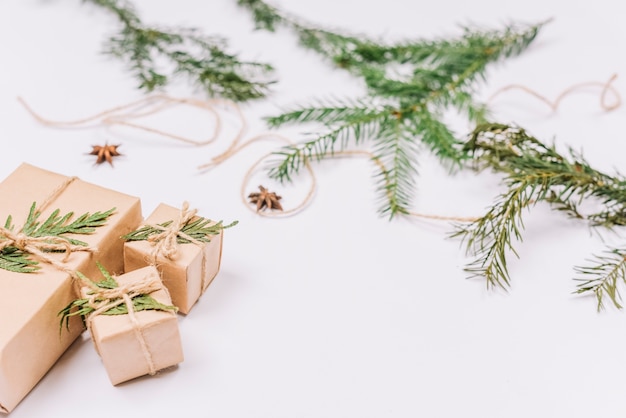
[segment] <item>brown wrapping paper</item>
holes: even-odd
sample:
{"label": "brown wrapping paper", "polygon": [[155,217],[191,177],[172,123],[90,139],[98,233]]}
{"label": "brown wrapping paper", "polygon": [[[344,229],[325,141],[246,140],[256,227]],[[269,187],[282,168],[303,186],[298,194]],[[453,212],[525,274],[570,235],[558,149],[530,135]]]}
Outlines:
{"label": "brown wrapping paper", "polygon": [[[111,382],[114,385],[142,376],[149,374],[150,368],[146,354],[142,349],[141,344],[129,315],[99,315],[91,319],[90,331],[97,350],[101,357]],[[148,310],[135,313],[141,335],[145,342],[147,350],[156,371],[175,365],[183,361],[183,354],[176,313],[172,311],[163,311]],[[139,280],[150,274],[159,275],[155,267],[149,266],[122,275],[114,279],[121,285]],[[162,304],[172,305],[171,299],[166,289],[164,288],[149,295]],[[87,297],[88,288],[84,288],[82,297]]]}
{"label": "brown wrapping paper", "polygon": [[[59,332],[59,311],[77,297],[76,287],[70,275],[40,261],[41,270],[35,273],[15,273],[0,269],[0,412],[8,413],[24,398],[83,330],[79,318],[74,318],[69,331]],[[115,206],[116,211],[103,226],[90,235],[79,235],[75,237],[98,249],[97,253],[73,252],[66,263],[67,268],[80,271],[89,276],[95,276],[98,272],[95,261],[99,260],[113,272],[121,272],[123,268],[123,242],[119,237],[137,228],[142,219],[139,199],[78,180],[75,180],[57,194],[50,204],[43,209],[41,219],[45,220],[54,209],[60,209],[62,213],[73,211],[76,217],[86,212],[105,211]],[[33,202],[43,202],[66,181],[67,177],[28,165],[24,163],[0,184],[0,222],[4,223],[8,215],[12,215],[15,226],[22,227]],[[61,260],[65,254],[51,254]]]}
{"label": "brown wrapping paper", "polygon": [[[210,242],[205,243],[203,247],[193,244],[186,244],[180,245],[178,255],[175,259],[171,260],[161,256],[157,257],[157,267],[161,273],[162,280],[169,291],[174,305],[178,307],[180,313],[187,314],[218,273],[221,260],[223,235],[223,231],[218,235],[212,236]],[[125,271],[131,271],[154,263],[151,255],[153,247],[148,241],[132,241],[124,243],[124,261]],[[144,224],[158,224],[178,218],[181,210],[161,203],[150,216],[145,220]]]}

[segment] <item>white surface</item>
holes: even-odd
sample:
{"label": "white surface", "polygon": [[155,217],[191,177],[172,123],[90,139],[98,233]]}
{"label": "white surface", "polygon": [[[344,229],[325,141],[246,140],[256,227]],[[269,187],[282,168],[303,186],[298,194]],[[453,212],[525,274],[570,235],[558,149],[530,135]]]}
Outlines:
{"label": "white surface", "polygon": [[[319,188],[314,201],[307,211],[289,219],[264,219],[256,216],[239,201],[239,185],[248,166],[274,145],[258,144],[207,174],[198,174],[194,168],[225,148],[229,138],[199,149],[128,130],[98,128],[77,130],[52,129],[37,124],[14,100],[19,94],[50,119],[76,119],[142,97],[121,63],[100,53],[103,39],[114,29],[115,19],[81,1],[7,0],[0,2],[0,179],[23,161],[141,197],[146,217],[160,201],[175,205],[187,199],[206,216],[241,223],[226,234],[221,273],[189,316],[179,320],[186,358],[177,370],[112,388],[87,335],[77,342],[10,416],[14,418],[51,416],[78,417],[144,416],[253,417],[623,417],[626,363],[625,314],[611,309],[598,315],[593,298],[574,298],[573,268],[605,245],[586,228],[540,206],[527,215],[525,241],[518,246],[521,259],[509,261],[513,285],[509,293],[487,291],[482,280],[467,280],[462,268],[466,260],[458,242],[447,239],[448,223],[379,219],[371,165],[365,160],[337,160],[317,166]],[[514,3],[491,0],[422,2],[397,0],[355,2],[346,0],[282,0],[282,6],[315,22],[390,39],[437,36],[455,32],[457,24],[472,22],[496,28],[512,19],[531,22],[554,18],[527,54],[491,68],[489,83],[480,90],[484,97],[507,83],[522,83],[551,98],[575,82],[607,79],[612,74],[626,71],[623,43],[626,34],[620,2],[523,1]],[[270,99],[243,107],[253,135],[265,131],[261,117],[277,113],[277,108],[323,96],[354,97],[363,93],[362,84],[298,47],[288,31],[274,35],[252,31],[251,18],[230,0],[135,1],[146,22],[192,25],[230,37],[232,49],[276,65],[279,80]],[[607,170],[624,169],[624,108],[605,115],[598,106],[598,89],[587,89],[566,99],[556,114],[531,97],[511,91],[492,104],[498,121],[515,121],[542,138],[582,148],[590,162]],[[451,179],[430,155],[423,153],[415,209],[421,212],[464,216],[479,215],[500,189],[497,176],[462,173]],[[94,165],[85,154],[93,143],[123,143],[115,168]],[[200,112],[180,110],[164,118],[165,124],[185,116],[182,133],[201,138],[206,121]],[[287,207],[309,185],[305,175],[292,188],[278,189]],[[178,96],[192,94],[183,84],[169,91]],[[626,93],[624,79],[617,79],[616,88]],[[282,130],[286,134],[298,134],[300,128]]]}

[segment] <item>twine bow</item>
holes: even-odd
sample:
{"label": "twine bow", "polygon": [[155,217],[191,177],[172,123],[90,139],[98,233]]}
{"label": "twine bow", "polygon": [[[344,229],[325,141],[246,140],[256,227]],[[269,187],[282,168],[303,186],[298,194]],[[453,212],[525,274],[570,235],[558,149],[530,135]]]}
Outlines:
{"label": "twine bow", "polygon": [[141,325],[134,309],[133,298],[142,295],[146,295],[154,292],[163,289],[162,284],[157,274],[153,272],[140,279],[127,284],[119,285],[115,288],[102,288],[89,281],[85,280],[90,289],[87,293],[88,303],[94,310],[87,319],[87,325],[90,329],[92,320],[97,316],[106,312],[120,305],[125,304],[128,311],[128,316],[131,322],[134,331],[149,369],[149,375],[155,375],[157,371],[152,355],[142,329]]}
{"label": "twine bow", "polygon": [[151,255],[155,263],[158,256],[160,255],[168,259],[173,259],[177,256],[179,249],[178,237],[183,238],[198,246],[203,246],[203,243],[182,232],[182,228],[191,220],[196,216],[197,209],[190,210],[188,202],[184,201],[178,219],[173,221],[166,227],[158,225],[148,225],[151,227],[162,231],[162,232],[151,236],[147,239],[154,247]]}

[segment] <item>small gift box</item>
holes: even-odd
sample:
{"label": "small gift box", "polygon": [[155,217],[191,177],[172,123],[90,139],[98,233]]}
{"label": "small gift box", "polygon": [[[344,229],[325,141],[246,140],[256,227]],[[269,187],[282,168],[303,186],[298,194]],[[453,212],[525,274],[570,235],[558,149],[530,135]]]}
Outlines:
{"label": "small gift box", "polygon": [[81,291],[82,299],[75,300],[62,311],[62,327],[72,316],[81,315],[86,322],[96,348],[102,360],[112,384],[116,385],[144,375],[154,375],[158,371],[175,365],[183,361],[183,354],[175,308],[167,291],[163,286],[156,268],[151,265],[116,277],[111,276],[105,269],[100,267],[105,280],[94,282],[81,275],[81,278],[86,285]]}
{"label": "small gift box", "polygon": [[182,210],[163,204],[159,205],[145,221],[143,227],[123,238],[127,240],[124,246],[124,264],[126,272],[148,265],[154,265],[159,269],[163,282],[170,292],[174,305],[178,307],[181,313],[187,314],[218,273],[222,254],[223,230],[236,224],[236,222],[226,226],[195,215],[197,211],[188,209],[188,204],[184,203]]}
{"label": "small gift box", "polygon": [[123,243],[119,237],[137,228],[142,219],[139,199],[72,178],[23,164],[0,184],[0,288],[0,412],[8,413],[24,398],[83,330],[78,320],[69,332],[59,333],[57,313],[78,295],[73,272],[79,270],[91,275],[95,270],[95,259],[101,260],[115,272],[121,272]]}

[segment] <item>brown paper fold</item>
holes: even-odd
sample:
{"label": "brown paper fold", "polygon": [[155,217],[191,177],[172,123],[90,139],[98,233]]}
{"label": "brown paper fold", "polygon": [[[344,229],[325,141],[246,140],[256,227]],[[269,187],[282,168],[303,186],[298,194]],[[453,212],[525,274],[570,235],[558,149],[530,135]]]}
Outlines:
{"label": "brown paper fold", "polygon": [[[83,330],[79,318],[73,318],[69,331],[59,332],[59,319],[57,313],[77,297],[77,288],[69,274],[61,271],[40,261],[41,269],[35,273],[15,273],[0,269],[0,404],[3,412],[8,413],[24,398]],[[42,209],[41,219],[46,219],[54,209],[60,209],[63,214],[72,211],[77,217],[86,212],[102,212],[114,207],[116,211],[103,226],[90,235],[75,235],[78,239],[97,249],[97,253],[73,252],[65,264],[69,269],[81,271],[88,276],[96,277],[98,271],[95,261],[99,260],[113,272],[121,272],[123,268],[123,243],[119,237],[137,228],[141,221],[141,208],[139,199],[76,179],[58,193],[47,207]],[[8,215],[12,215],[14,225],[22,226],[33,202],[43,202],[50,197],[50,193],[66,182],[67,177],[26,164],[22,164],[0,184],[0,222],[4,223]],[[65,254],[50,254],[61,262]]]}
{"label": "brown paper fold", "polygon": [[[174,305],[178,307],[180,313],[187,314],[219,272],[222,251],[223,231],[219,235],[211,236],[211,241],[201,246],[192,243],[180,245],[177,257],[171,260],[161,256],[157,258],[157,267],[160,271],[163,282],[169,291]],[[124,261],[125,271],[131,271],[154,263],[152,256],[153,246],[148,241],[131,241],[124,244]],[[144,224],[151,225],[158,224],[178,218],[180,210],[161,203],[150,216],[145,220]]]}

